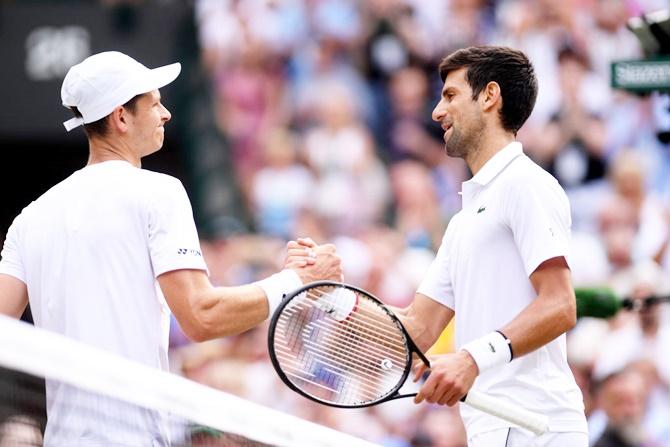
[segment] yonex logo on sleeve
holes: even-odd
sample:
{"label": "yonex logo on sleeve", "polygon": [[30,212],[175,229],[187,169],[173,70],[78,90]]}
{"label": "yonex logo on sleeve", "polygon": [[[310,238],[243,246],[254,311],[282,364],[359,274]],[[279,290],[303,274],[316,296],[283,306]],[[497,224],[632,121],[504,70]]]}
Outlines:
{"label": "yonex logo on sleeve", "polygon": [[199,250],[193,249],[179,248],[177,252],[177,253],[181,255],[185,255],[202,256],[201,252]]}

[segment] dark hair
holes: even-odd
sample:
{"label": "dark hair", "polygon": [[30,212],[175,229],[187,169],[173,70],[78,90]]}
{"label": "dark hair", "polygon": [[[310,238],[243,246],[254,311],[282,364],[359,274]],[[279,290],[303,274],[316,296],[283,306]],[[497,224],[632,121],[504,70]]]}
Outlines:
{"label": "dark hair", "polygon": [[[98,120],[90,123],[84,124],[84,129],[88,137],[98,136],[102,137],[106,135],[109,129],[109,125],[108,121],[109,115],[108,115]],[[122,106],[134,114],[136,110],[137,101],[143,94],[135,96],[124,104]],[[76,117],[81,117],[82,115],[76,106],[70,107]]]}
{"label": "dark hair", "polygon": [[458,50],[443,59],[439,67],[440,77],[444,83],[449,72],[462,68],[466,68],[466,79],[472,90],[472,100],[476,99],[489,82],[497,82],[500,86],[502,98],[502,108],[500,113],[501,122],[504,129],[516,133],[530,116],[536,101],[538,86],[533,66],[523,52],[508,47],[490,46],[475,46]]}

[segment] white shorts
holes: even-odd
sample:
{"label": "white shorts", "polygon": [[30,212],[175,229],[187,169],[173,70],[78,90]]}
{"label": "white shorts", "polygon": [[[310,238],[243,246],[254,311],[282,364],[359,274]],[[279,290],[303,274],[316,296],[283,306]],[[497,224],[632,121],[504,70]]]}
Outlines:
{"label": "white shorts", "polygon": [[474,435],[472,438],[468,439],[468,447],[563,447],[567,446],[574,447],[589,447],[588,434],[580,432],[552,432],[537,436],[526,430],[515,428],[504,428]]}

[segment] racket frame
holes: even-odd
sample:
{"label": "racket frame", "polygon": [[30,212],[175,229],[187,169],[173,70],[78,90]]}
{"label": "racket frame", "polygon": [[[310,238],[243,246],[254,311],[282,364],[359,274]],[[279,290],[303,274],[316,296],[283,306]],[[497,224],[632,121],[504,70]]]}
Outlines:
{"label": "racket frame", "polygon": [[[396,399],[415,396],[417,393],[400,394],[399,391],[405,383],[411,371],[413,362],[412,354],[416,354],[423,363],[430,369],[430,362],[418,348],[397,316],[379,299],[361,288],[342,282],[322,280],[308,283],[292,292],[284,298],[272,316],[268,331],[268,350],[271,362],[280,378],[290,389],[311,400],[328,406],[340,408],[362,408],[371,406]],[[284,372],[277,358],[274,347],[275,332],[284,308],[288,306],[294,298],[309,290],[320,287],[334,287],[348,289],[370,299],[378,305],[398,327],[405,341],[408,357],[406,361],[403,373],[397,384],[385,394],[374,400],[368,402],[348,405],[323,400],[304,391],[293,383]]]}

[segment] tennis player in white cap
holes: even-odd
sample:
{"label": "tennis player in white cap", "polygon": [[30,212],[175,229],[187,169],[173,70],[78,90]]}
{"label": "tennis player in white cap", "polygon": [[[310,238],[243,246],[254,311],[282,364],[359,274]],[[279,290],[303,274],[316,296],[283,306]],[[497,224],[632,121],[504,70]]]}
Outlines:
{"label": "tennis player in white cap", "polygon": [[[189,200],[180,180],[170,176],[141,169],[141,158],[159,150],[163,146],[164,126],[172,116],[162,103],[159,89],[176,79],[182,67],[177,63],[151,70],[125,54],[115,51],[96,54],[71,68],[62,83],[62,103],[76,114],[63,125],[69,131],[83,124],[89,143],[88,164],[46,192],[22,211],[8,230],[0,263],[0,313],[20,317],[29,301],[35,324],[156,368],[166,370],[170,314],[172,310],[186,335],[199,341],[242,332],[266,320],[284,294],[312,280],[341,278],[341,263],[332,245],[315,248],[314,257],[301,264],[287,263],[284,270],[256,283],[237,287],[212,287],[203,258]],[[166,426],[160,415],[91,395],[71,387],[47,380],[47,405],[48,421],[45,436],[46,446],[169,446]],[[92,417],[91,408],[104,409],[104,420]]]}

